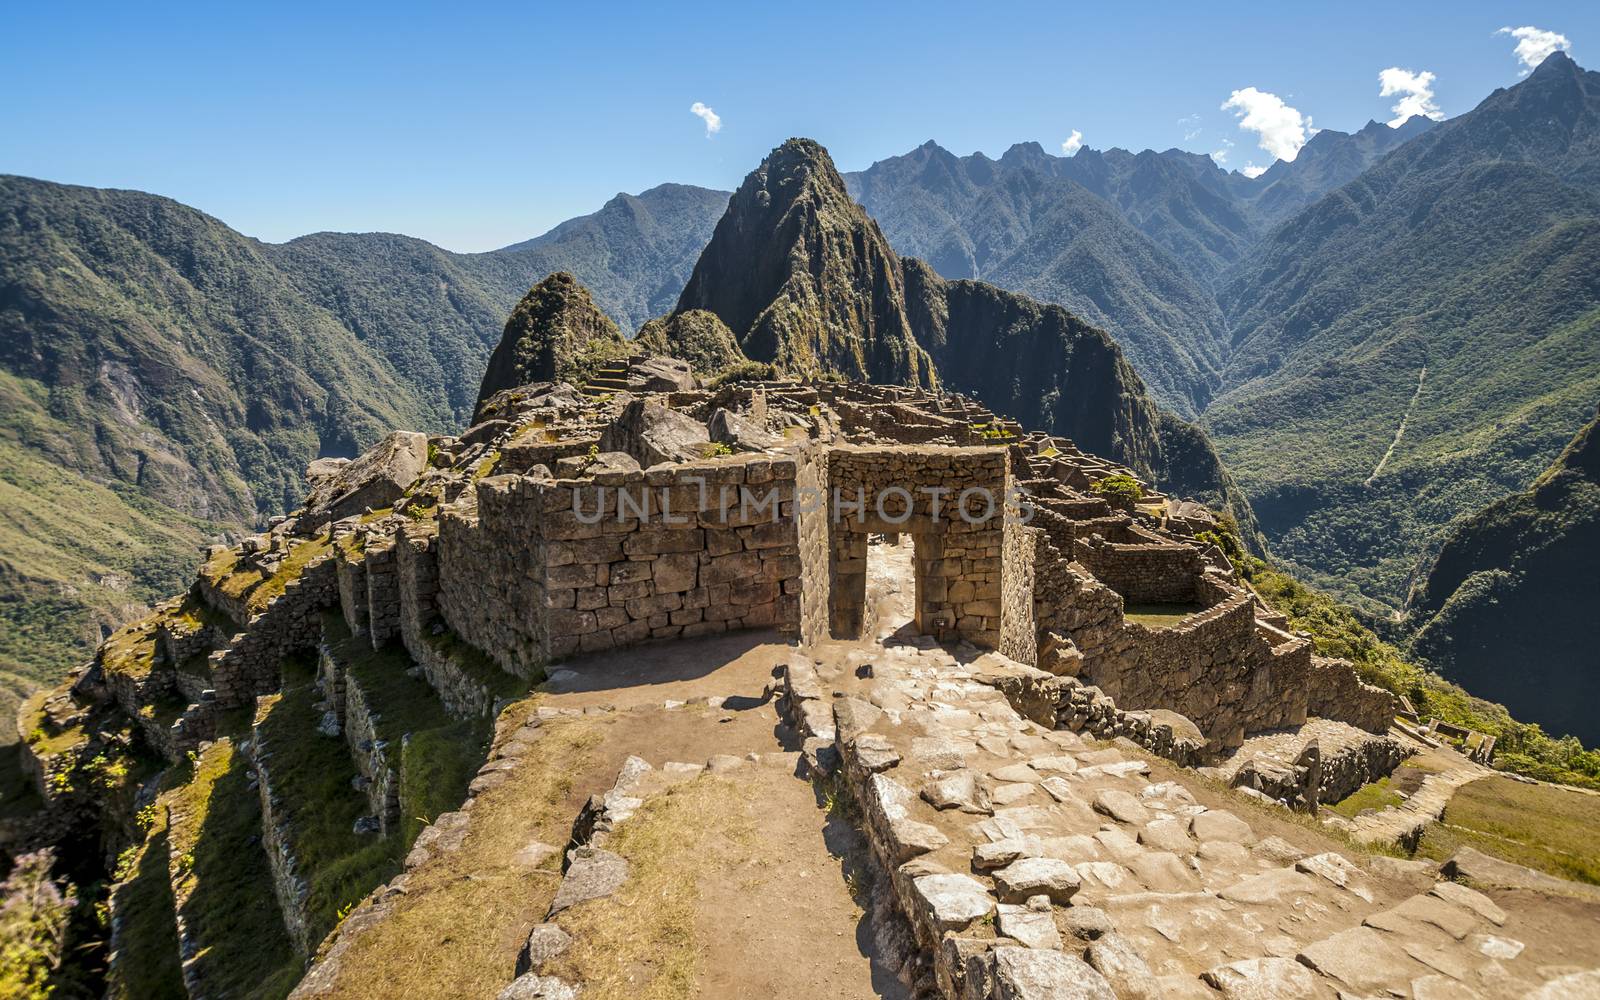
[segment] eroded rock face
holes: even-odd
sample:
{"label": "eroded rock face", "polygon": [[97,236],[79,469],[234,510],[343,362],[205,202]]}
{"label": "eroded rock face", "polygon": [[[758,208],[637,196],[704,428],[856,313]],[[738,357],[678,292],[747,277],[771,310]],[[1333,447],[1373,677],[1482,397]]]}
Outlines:
{"label": "eroded rock face", "polygon": [[711,441],[726,444],[737,451],[759,451],[778,445],[781,439],[747,417],[726,409],[719,409],[712,414],[707,426]]}
{"label": "eroded rock face", "polygon": [[333,467],[323,459],[313,463],[306,472],[313,486],[298,524],[302,531],[314,531],[329,522],[360,513],[367,508],[377,509],[392,506],[417,479],[426,467],[428,459],[428,436],[418,432],[397,431],[388,435],[356,460]]}

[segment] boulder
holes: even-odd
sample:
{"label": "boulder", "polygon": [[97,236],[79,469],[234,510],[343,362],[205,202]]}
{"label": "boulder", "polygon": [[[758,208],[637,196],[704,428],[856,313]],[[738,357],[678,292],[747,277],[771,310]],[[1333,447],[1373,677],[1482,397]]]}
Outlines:
{"label": "boulder", "polygon": [[1116,1000],[1116,994],[1102,975],[1079,958],[1059,951],[1010,946],[994,948],[996,996],[1000,1000]]}
{"label": "boulder", "polygon": [[603,432],[600,444],[601,451],[628,453],[643,467],[664,463],[676,463],[697,460],[704,456],[710,441],[706,427],[685,414],[649,400],[635,399],[627,404],[620,415]]}
{"label": "boulder", "polygon": [[707,424],[710,439],[715,442],[725,444],[737,451],[760,451],[777,445],[782,441],[779,436],[771,433],[751,419],[725,408],[719,408],[712,415]]}
{"label": "boulder", "polygon": [[[323,477],[314,482],[306,503],[306,511],[298,518],[301,532],[314,532],[330,522],[359,513],[368,508],[378,509],[392,506],[421,475],[428,462],[428,435],[416,432],[397,431],[388,435],[357,459],[340,466],[334,474]],[[307,468],[308,479],[313,469]]]}
{"label": "boulder", "polygon": [[688,361],[658,355],[630,365],[627,378],[629,391],[636,393],[689,391],[695,388],[696,381]]}

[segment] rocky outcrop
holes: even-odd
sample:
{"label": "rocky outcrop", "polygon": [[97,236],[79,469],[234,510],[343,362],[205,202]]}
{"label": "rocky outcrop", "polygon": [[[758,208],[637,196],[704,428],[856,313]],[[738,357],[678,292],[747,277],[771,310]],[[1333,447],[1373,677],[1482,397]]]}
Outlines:
{"label": "rocky outcrop", "polygon": [[499,391],[541,381],[583,381],[588,371],[599,363],[626,355],[627,344],[613,321],[597,308],[586,290],[570,273],[556,272],[534,286],[518,304],[506,324],[501,341],[491,355],[478,396],[475,412],[482,412],[485,403]]}
{"label": "rocky outcrop", "polygon": [[672,355],[688,361],[696,371],[709,375],[750,359],[745,356],[734,334],[716,313],[701,309],[689,309],[651,320],[641,328],[635,342],[636,348]]}
{"label": "rocky outcrop", "polygon": [[621,452],[632,456],[642,466],[646,467],[664,462],[692,461],[703,457],[710,442],[705,426],[692,418],[654,402],[640,399],[628,403],[619,419],[609,426],[601,438],[600,447],[603,452]]}
{"label": "rocky outcrop", "polygon": [[396,431],[385,437],[355,461],[342,465],[331,471],[319,461],[307,473],[312,485],[304,513],[299,517],[297,527],[303,531],[314,531],[331,521],[362,512],[366,508],[380,509],[394,504],[426,468],[428,460],[428,436],[418,432]]}

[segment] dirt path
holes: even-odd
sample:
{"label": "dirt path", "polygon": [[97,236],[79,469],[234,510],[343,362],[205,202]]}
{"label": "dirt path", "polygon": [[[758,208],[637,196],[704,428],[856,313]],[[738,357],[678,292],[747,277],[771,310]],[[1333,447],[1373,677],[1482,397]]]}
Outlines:
{"label": "dirt path", "polygon": [[825,998],[904,997],[904,990],[892,971],[876,961],[877,936],[872,915],[852,898],[851,889],[866,885],[866,848],[858,833],[818,806],[810,783],[776,769],[763,767],[741,770],[732,783],[756,825],[759,849],[701,879],[696,942],[704,957],[697,995],[712,1000],[821,1000]]}
{"label": "dirt path", "polygon": [[1394,453],[1404,434],[1409,417],[1413,411],[1423,388],[1427,372],[1426,363],[1420,369],[1416,389],[1398,426],[1390,445],[1370,475],[1364,482],[1365,486],[1370,487],[1381,472]]}

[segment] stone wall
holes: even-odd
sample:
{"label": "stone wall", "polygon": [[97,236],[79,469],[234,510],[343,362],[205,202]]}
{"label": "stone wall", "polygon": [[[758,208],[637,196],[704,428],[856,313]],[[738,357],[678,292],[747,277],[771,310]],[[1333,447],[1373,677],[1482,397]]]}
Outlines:
{"label": "stone wall", "polygon": [[999,651],[1007,657],[1030,666],[1037,665],[1039,642],[1035,605],[1036,575],[1035,566],[1046,537],[1041,530],[1018,524],[1007,524],[1003,531],[1001,598],[1002,609]]}
{"label": "stone wall", "polygon": [[375,717],[369,706],[368,697],[355,676],[346,674],[344,688],[345,694],[343,732],[359,777],[360,790],[366,797],[369,813],[378,819],[381,834],[387,836],[399,821],[399,746],[390,747],[377,736]]}
{"label": "stone wall", "polygon": [[[826,640],[830,634],[830,533],[828,505],[824,503],[797,504],[797,540],[801,563],[800,624],[801,642],[808,644]],[[796,478],[797,496],[824,497],[829,495],[828,468],[825,449],[813,446],[801,452]]]}
{"label": "stone wall", "polygon": [[243,747],[256,777],[262,813],[262,848],[266,855],[272,878],[272,889],[292,945],[298,954],[309,957],[317,943],[311,940],[308,906],[309,885],[299,873],[288,823],[282,816],[278,797],[274,794],[271,775],[271,748],[263,738],[261,722],[272,701],[264,698],[259,704],[251,738]]}
{"label": "stone wall", "polygon": [[713,634],[740,628],[798,627],[800,569],[794,488],[796,461],[762,456],[656,468],[647,472],[605,473],[588,481],[544,480],[522,477],[489,477],[478,484],[475,512],[464,506],[445,512],[439,539],[439,608],[454,631],[513,673],[530,677],[551,659],[660,639]]}
{"label": "stone wall", "polygon": [[321,638],[320,612],[338,603],[338,590],[335,567],[330,553],[304,567],[300,576],[286,584],[284,593],[273,599],[267,606],[227,648],[210,654],[211,681],[220,709],[247,705],[253,698],[276,691],[280,685],[280,661],[288,654],[316,648]]}
{"label": "stone wall", "polygon": [[1399,709],[1399,701],[1391,692],[1362,682],[1349,661],[1312,656],[1309,663],[1310,713],[1317,716],[1342,721],[1374,733],[1387,733]]}
{"label": "stone wall", "polygon": [[341,612],[352,635],[363,635],[368,627],[368,590],[364,550],[340,547],[335,556],[336,569]]}
{"label": "stone wall", "polygon": [[[1001,624],[1001,561],[1008,475],[1006,451],[998,448],[872,448],[845,445],[827,452],[830,549],[829,603],[831,632],[835,638],[855,638],[860,632],[865,600],[867,532],[908,532],[914,537],[916,582],[915,615],[920,632],[935,633],[941,620],[947,633],[992,648],[999,644]],[[960,505],[966,495],[965,517]]]}
{"label": "stone wall", "polygon": [[368,540],[363,564],[366,587],[366,632],[373,648],[377,649],[398,636],[400,628],[400,601],[396,544],[394,536],[378,536]]}
{"label": "stone wall", "polygon": [[1102,536],[1092,535],[1086,539],[1077,541],[1072,550],[1077,561],[1089,568],[1095,577],[1124,597],[1125,601],[1140,603],[1188,603],[1197,600],[1196,584],[1204,567],[1199,551],[1189,545],[1156,541],[1118,543],[1105,540]]}

